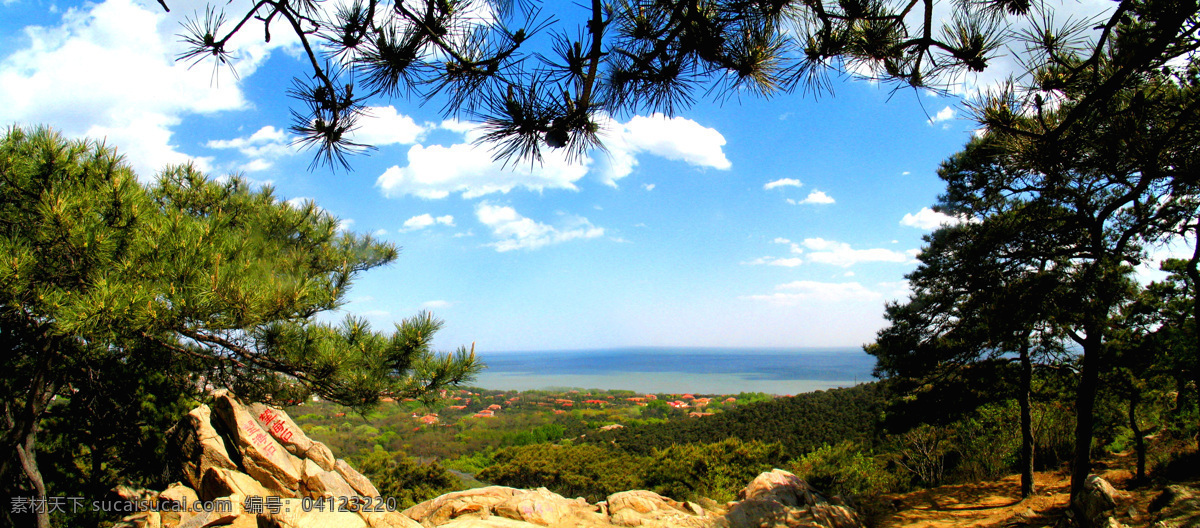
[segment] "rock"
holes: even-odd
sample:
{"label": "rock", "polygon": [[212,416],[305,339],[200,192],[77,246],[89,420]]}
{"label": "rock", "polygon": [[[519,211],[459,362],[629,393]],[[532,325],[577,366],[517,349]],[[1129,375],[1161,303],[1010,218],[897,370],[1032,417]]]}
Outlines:
{"label": "rock", "polygon": [[698,506],[699,506],[704,510],[724,515],[725,511],[725,506],[712,499],[705,497],[701,497],[696,500]]}
{"label": "rock", "polygon": [[797,506],[812,505],[821,502],[828,502],[825,498],[815,491],[803,480],[791,473],[780,469],[775,470],[761,474],[738,493],[739,500],[755,500],[762,499],[775,500],[789,506]]}
{"label": "rock", "polygon": [[320,442],[314,441],[312,446],[306,453],[306,458],[315,462],[323,468],[332,471],[336,471],[335,464],[335,457],[331,450],[324,444]]}
{"label": "rock", "polygon": [[169,448],[189,485],[193,489],[199,489],[203,475],[212,467],[236,470],[237,466],[230,456],[224,440],[211,424],[211,409],[206,405],[200,405],[189,413],[167,432]]}
{"label": "rock", "polygon": [[137,528],[162,528],[161,516],[159,512],[155,511],[146,511],[121,518],[123,522],[128,523]]}
{"label": "rock", "polygon": [[667,527],[679,526],[696,527],[716,526],[717,518],[710,515],[695,503],[682,503],[647,490],[633,490],[610,495],[606,502],[609,520],[613,525],[622,526]]}
{"label": "rock", "polygon": [[252,403],[247,405],[247,409],[254,417],[259,425],[266,431],[291,454],[302,459],[312,460],[326,471],[333,471],[335,462],[331,451],[324,445],[309,438],[297,424],[282,410],[273,408],[261,403]]}
{"label": "rock", "polygon": [[603,520],[595,514],[596,508],[582,499],[567,499],[543,487],[532,491],[519,491],[508,499],[493,506],[492,511],[498,516],[542,526],[557,526],[563,524],[578,526],[598,523]]}
{"label": "rock", "polygon": [[204,476],[199,491],[199,495],[202,500],[208,501],[233,495],[265,497],[273,494],[250,476],[243,473],[222,468],[211,467]]}
{"label": "rock", "polygon": [[[303,459],[304,468],[302,475],[304,495],[311,498],[328,497],[353,497],[360,494],[348,484],[339,473],[322,469],[316,462],[310,459]],[[360,478],[364,480],[369,487],[370,483],[363,477],[346,464],[347,468]]]}
{"label": "rock", "polygon": [[378,491],[368,479],[352,467],[342,459],[337,459],[334,465],[334,469],[350,487],[360,495],[366,497],[374,498],[381,496]]}
{"label": "rock", "polygon": [[1034,519],[1039,515],[1030,507],[1024,507],[1015,512],[1010,519],[1010,523],[1025,524]]}
{"label": "rock", "polygon": [[217,391],[212,411],[221,419],[237,450],[242,456],[241,465],[247,473],[274,494],[284,497],[297,497],[303,463],[297,458],[288,453],[270,434],[263,430],[255,417],[226,391]]}
{"label": "rock", "polygon": [[832,504],[800,478],[788,472],[777,469],[760,475],[738,494],[742,501],[731,505],[725,519],[731,528],[796,527],[860,528],[864,525],[852,508],[842,505]]}
{"label": "rock", "polygon": [[490,486],[463,491],[450,493],[416,505],[404,511],[403,514],[427,527],[439,526],[454,518],[469,514],[483,513],[490,516],[491,507],[511,498],[519,490],[512,488],[500,486]]}
{"label": "rock", "polygon": [[1079,510],[1086,517],[1088,526],[1105,526],[1107,519],[1115,509],[1119,495],[1116,489],[1104,479],[1096,475],[1089,475],[1086,480],[1082,491],[1075,499]]}
{"label": "rock", "polygon": [[333,497],[337,498],[346,497],[353,497],[357,495],[354,489],[349,486],[337,473],[330,471],[322,471],[305,479],[304,483],[304,487],[307,491],[306,495],[313,498],[322,497]]}
{"label": "rock", "polygon": [[1178,485],[1170,485],[1151,502],[1151,511],[1155,512],[1153,525],[1165,528],[1194,528],[1200,525],[1200,491],[1189,487]]}
{"label": "rock", "polygon": [[500,517],[489,517],[482,519],[473,519],[469,518],[454,520],[442,525],[438,525],[438,528],[540,528],[540,526],[526,522]]}
{"label": "rock", "polygon": [[[162,510],[162,523],[164,527],[174,527],[196,515],[192,510],[195,504],[199,499],[197,492],[179,482],[175,482],[169,485],[166,490],[159,493],[159,505]],[[175,507],[170,506],[167,501],[173,502]]]}
{"label": "rock", "polygon": [[191,488],[186,486],[179,482],[175,482],[167,486],[167,489],[158,494],[159,501],[172,501],[184,508],[190,508],[199,498],[198,494]]}
{"label": "rock", "polygon": [[153,504],[157,500],[158,494],[156,491],[142,488],[134,488],[121,484],[114,487],[110,492],[125,501],[134,502],[141,502]]}
{"label": "rock", "polygon": [[214,504],[210,511],[194,511],[192,516],[178,526],[181,528],[205,528],[215,526],[225,526],[237,522],[242,527],[255,525],[247,525],[246,519],[253,520],[257,524],[256,516],[245,512],[243,505],[244,495],[234,494]]}
{"label": "rock", "polygon": [[278,528],[368,528],[366,521],[355,512],[347,511],[333,511],[314,509],[306,512],[302,506],[301,499],[287,498],[281,500],[282,508],[277,514],[267,510],[257,516],[262,520],[272,523]]}
{"label": "rock", "polygon": [[1182,485],[1169,485],[1164,488],[1162,492],[1153,499],[1149,505],[1148,510],[1153,513],[1174,505],[1180,501],[1195,498],[1197,494],[1196,490]]}
{"label": "rock", "polygon": [[372,528],[421,528],[421,525],[407,516],[397,511],[364,511],[360,510],[358,513],[367,523]]}

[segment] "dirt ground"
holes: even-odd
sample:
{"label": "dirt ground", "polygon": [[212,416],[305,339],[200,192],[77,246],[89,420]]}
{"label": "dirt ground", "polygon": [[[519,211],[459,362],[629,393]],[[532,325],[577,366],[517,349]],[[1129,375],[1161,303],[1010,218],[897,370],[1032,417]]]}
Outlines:
{"label": "dirt ground", "polygon": [[[1069,494],[1069,475],[1065,472],[1037,472],[1035,476],[1035,495],[1021,501],[1019,475],[1012,475],[1000,480],[946,486],[903,494],[884,496],[884,504],[890,501],[891,512],[876,516],[875,525],[879,528],[979,528],[1030,526],[1067,526],[1065,516]],[[1132,474],[1128,468],[1131,457],[1117,456],[1097,464],[1097,472],[1123,494],[1115,516],[1119,522],[1128,526],[1149,526],[1153,521],[1147,509],[1150,502],[1161,490],[1161,486],[1132,487]]]}

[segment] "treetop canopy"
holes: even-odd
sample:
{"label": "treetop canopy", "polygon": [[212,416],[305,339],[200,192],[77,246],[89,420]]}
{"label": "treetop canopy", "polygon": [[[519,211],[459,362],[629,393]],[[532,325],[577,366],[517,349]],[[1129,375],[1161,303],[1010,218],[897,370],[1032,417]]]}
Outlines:
{"label": "treetop canopy", "polygon": [[[1130,75],[1195,52],[1196,2],[1122,0],[1111,13],[1096,13],[1096,19],[1055,19],[1051,5],[1023,0],[944,1],[937,0],[594,0],[573,6],[574,11],[548,13],[536,0],[351,0],[334,7],[318,0],[281,1],[262,0],[241,11],[228,13],[216,5],[189,21],[182,36],[189,47],[180,60],[228,62],[234,34],[262,29],[266,38],[281,30],[297,35],[309,64],[287,90],[296,100],[292,128],[302,144],[316,148],[316,162],[346,165],[345,155],[371,148],[349,140],[371,97],[410,97],[441,103],[443,115],[481,121],[484,133],[478,141],[491,145],[497,159],[539,161],[546,149],[565,149],[573,158],[599,147],[602,118],[649,110],[670,115],[685,110],[700,97],[722,99],[744,95],[767,96],[800,88],[817,93],[831,90],[830,75],[844,74],[925,89],[946,90],[962,81],[964,74],[983,71],[1001,52],[1011,51],[1026,59],[1029,73],[1060,62],[1056,84],[1028,78],[1024,84],[1043,91],[1084,84],[1092,86],[1101,100]],[[1129,46],[1117,70],[1101,74],[1094,68],[1118,34],[1133,34],[1141,45]],[[1031,29],[1019,32],[1009,29],[1019,18]]]}
{"label": "treetop canopy", "polygon": [[466,379],[478,369],[472,351],[442,357],[431,352],[432,337],[442,323],[426,312],[407,320],[389,335],[372,330],[365,321],[350,317],[338,326],[317,321],[317,314],[340,308],[353,279],[360,273],[392,262],[398,254],[395,245],[338,229],[339,220],[311,203],[297,207],[277,199],[270,188],[253,189],[239,177],[214,182],[188,165],[165,169],[154,184],[145,187],[112,150],[88,141],[67,142],[49,129],[27,131],[13,127],[0,142],[0,262],[0,314],[7,332],[28,343],[44,343],[18,355],[30,360],[48,353],[69,362],[87,363],[87,358],[125,353],[122,343],[134,340],[154,343],[138,350],[169,350],[163,361],[188,361],[211,380],[248,390],[247,381],[266,383],[278,373],[332,400],[351,405],[373,404],[382,393],[409,396]]}

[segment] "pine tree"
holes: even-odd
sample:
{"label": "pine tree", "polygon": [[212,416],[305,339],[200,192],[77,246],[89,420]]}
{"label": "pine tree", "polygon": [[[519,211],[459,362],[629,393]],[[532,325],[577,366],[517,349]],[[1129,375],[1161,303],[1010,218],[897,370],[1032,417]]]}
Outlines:
{"label": "pine tree", "polygon": [[[263,1],[242,12],[226,13],[215,4],[185,25],[183,61],[229,64],[234,35],[246,31],[295,33],[308,59],[305,71],[297,75],[289,92],[296,100],[293,129],[304,143],[317,149],[316,163],[347,164],[345,155],[371,148],[349,140],[371,97],[412,97],[441,104],[444,115],[481,121],[485,132],[480,141],[492,146],[497,159],[538,161],[547,149],[564,149],[574,158],[601,146],[599,134],[607,117],[645,111],[676,114],[702,98],[765,97],[798,89],[820,94],[832,90],[831,76],[842,75],[888,82],[895,86],[950,91],[967,75],[984,70],[1007,48],[1033,63],[1066,45],[1092,54],[1083,60],[1097,60],[1120,22],[1147,12],[1163,15],[1147,19],[1146,46],[1125,56],[1113,82],[1196,49],[1197,3],[1124,0],[1099,25],[1103,36],[1089,43],[1072,35],[1098,24],[1091,18],[1053,23],[1053,5],[1020,0],[951,1],[933,0],[593,0],[552,15],[544,13],[538,0],[352,0],[332,9],[315,0]],[[1094,80],[1095,94],[1087,106],[1112,96],[1107,77]],[[1026,38],[1008,29],[1023,21],[1046,31]]]}
{"label": "pine tree", "polygon": [[[47,128],[28,131],[13,127],[0,142],[0,336],[7,367],[0,376],[0,415],[4,419],[0,482],[43,497],[47,491],[36,461],[37,433],[53,400],[97,387],[94,381],[116,373],[108,364],[191,373],[197,382],[232,387],[242,395],[261,398],[290,386],[316,392],[328,400],[357,407],[371,406],[383,395],[419,397],[470,379],[480,368],[472,349],[443,355],[432,353],[430,343],[441,323],[426,312],[406,321],[390,333],[373,332],[365,321],[350,317],[337,326],[316,321],[317,315],[340,307],[355,276],[396,259],[395,246],[338,229],[338,220],[310,203],[298,208],[278,200],[269,188],[254,190],[243,180],[212,181],[189,166],[167,168],[152,185],[144,186],[112,150],[95,143],[65,140]],[[38,528],[49,526],[48,515],[38,515]],[[147,376],[152,372],[132,370],[122,376]],[[106,390],[87,395],[103,399]]]}

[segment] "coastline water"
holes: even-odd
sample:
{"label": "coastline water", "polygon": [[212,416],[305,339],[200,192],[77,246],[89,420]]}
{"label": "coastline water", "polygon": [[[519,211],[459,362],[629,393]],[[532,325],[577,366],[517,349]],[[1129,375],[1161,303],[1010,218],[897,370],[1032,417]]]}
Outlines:
{"label": "coastline water", "polygon": [[559,389],[566,388],[620,390],[655,393],[735,394],[741,392],[761,392],[771,394],[794,394],[847,386],[872,381],[871,371],[876,361],[859,348],[742,349],[737,348],[644,348],[480,353],[480,359],[489,366],[472,384],[486,389],[509,390]]}

